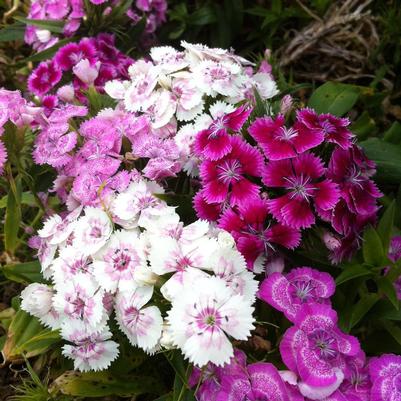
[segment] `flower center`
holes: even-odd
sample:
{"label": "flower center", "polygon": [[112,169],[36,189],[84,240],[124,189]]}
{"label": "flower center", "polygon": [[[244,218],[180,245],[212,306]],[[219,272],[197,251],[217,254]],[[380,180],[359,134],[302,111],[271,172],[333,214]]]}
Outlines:
{"label": "flower center", "polygon": [[288,182],[286,188],[291,191],[290,198],[292,199],[296,198],[300,198],[305,200],[309,202],[309,198],[313,196],[314,192],[317,188],[313,187],[311,184],[311,177],[306,177],[302,176],[284,177],[284,180]]}
{"label": "flower center", "polygon": [[289,141],[294,138],[298,136],[298,131],[291,127],[289,128],[285,127],[281,127],[279,134],[279,139],[283,141]]}
{"label": "flower center", "polygon": [[331,359],[335,357],[337,353],[334,347],[334,339],[331,334],[326,331],[327,330],[319,329],[311,334],[310,339],[316,351],[321,358],[326,359]]}
{"label": "flower center", "polygon": [[314,287],[312,281],[308,280],[310,281],[297,281],[292,283],[295,289],[295,293],[298,298],[303,302],[305,302],[309,299],[313,297],[312,291],[313,293]]}
{"label": "flower center", "polygon": [[237,160],[226,160],[220,165],[218,167],[219,172],[218,173],[218,179],[223,182],[223,183],[228,185],[234,182],[238,182],[242,177],[241,172],[242,174],[242,168],[241,163]]}

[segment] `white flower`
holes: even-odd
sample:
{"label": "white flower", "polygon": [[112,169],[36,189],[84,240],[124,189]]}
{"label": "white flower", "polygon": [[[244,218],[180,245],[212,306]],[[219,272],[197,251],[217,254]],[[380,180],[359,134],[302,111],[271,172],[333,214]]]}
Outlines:
{"label": "white flower", "polygon": [[22,302],[21,303],[21,308],[25,311],[39,318],[44,316],[49,313],[52,307],[52,298],[54,294],[53,290],[50,286],[43,284],[36,283],[32,283],[27,286],[21,293]]}
{"label": "white flower", "polygon": [[72,320],[79,320],[83,322],[88,326],[88,330],[97,331],[103,327],[107,318],[107,314],[103,304],[103,299],[104,293],[99,287],[94,277],[83,273],[75,275],[71,280],[61,283],[56,283],[56,289],[57,291],[53,299],[55,310],[61,315],[65,317],[63,324],[70,324]]}
{"label": "white flower", "polygon": [[49,245],[56,245],[61,243],[66,240],[73,230],[75,222],[67,219],[62,219],[59,215],[55,214],[47,219],[44,224],[43,228],[38,231],[38,235],[42,238],[48,241]]}
{"label": "white flower", "polygon": [[117,293],[115,306],[116,314],[116,318],[120,328],[126,335],[132,345],[137,346],[148,352],[152,353],[157,345],[161,336],[163,320],[159,309],[155,306],[144,307],[147,302],[151,299],[153,292],[153,287],[147,286],[141,287],[133,287],[129,290],[125,291],[120,291]]}
{"label": "white flower", "polygon": [[217,277],[206,277],[198,280],[193,286],[185,288],[177,299],[173,301],[172,308],[168,313],[167,322],[171,325],[171,329],[174,345],[180,347],[189,361],[200,367],[210,362],[220,366],[228,362],[233,355],[233,347],[227,335],[239,340],[246,340],[253,328],[254,317],[252,317],[253,307],[242,296],[235,294],[226,286],[226,282],[222,279]]}
{"label": "white flower", "polygon": [[168,46],[161,47],[153,47],[150,51],[150,55],[153,60],[160,68],[163,73],[171,73],[185,68],[188,66],[188,62],[185,58],[185,53],[178,51],[172,47]]}
{"label": "white flower", "polygon": [[163,323],[162,334],[160,340],[160,344],[163,348],[168,349],[174,349],[173,338],[170,325],[165,323],[164,325]]}
{"label": "white flower", "polygon": [[[119,288],[126,286],[131,287],[137,280],[138,276],[138,272],[148,270],[145,252],[145,245],[136,232],[120,231],[116,231],[110,238],[106,245],[94,256],[93,269],[96,279],[101,287],[107,291],[114,292]],[[139,278],[143,278],[142,274]]]}
{"label": "white flower", "polygon": [[238,74],[240,74],[241,70],[240,65],[229,62],[217,62],[210,60],[206,60],[201,62],[193,69],[194,79],[199,88],[207,95],[214,97],[218,94],[225,96],[236,96],[238,93],[238,89],[235,81]]}
{"label": "white flower", "polygon": [[62,328],[62,337],[75,344],[73,345],[64,345],[62,354],[74,361],[74,369],[85,372],[92,370],[97,371],[107,369],[112,361],[116,359],[119,353],[118,348],[118,344],[110,339],[112,335],[107,325],[99,333],[88,333],[84,324],[79,321],[74,321]]}
{"label": "white flower", "polygon": [[123,100],[126,92],[126,91],[129,87],[131,83],[130,81],[125,81],[113,80],[106,82],[106,83],[104,88],[106,93],[111,97],[114,99]]}
{"label": "white flower", "polygon": [[163,127],[168,124],[173,117],[176,110],[176,103],[171,92],[165,89],[159,89],[153,92],[151,96],[148,104],[143,111],[148,115],[152,123],[152,127],[156,129]]}
{"label": "white flower", "polygon": [[164,192],[163,188],[154,182],[145,180],[141,180],[131,183],[130,185],[125,191],[117,195],[113,201],[111,207],[113,214],[118,218],[117,222],[125,228],[129,229],[137,227],[141,212],[149,208],[156,208],[165,203],[163,202],[152,194],[160,194]]}
{"label": "white flower", "polygon": [[269,99],[278,94],[279,92],[276,83],[272,78],[270,74],[264,73],[257,73],[252,76],[252,81],[255,88],[259,94],[263,99]]}
{"label": "white flower", "polygon": [[221,247],[212,253],[209,259],[208,264],[213,270],[216,276],[221,278],[224,280],[234,293],[241,295],[252,304],[255,301],[258,288],[258,283],[254,278],[253,273],[247,270],[245,259],[238,250],[228,247]]}
{"label": "white flower", "polygon": [[226,231],[220,230],[219,230],[217,235],[217,239],[220,246],[222,247],[235,248],[235,241],[231,234]]}
{"label": "white flower", "polygon": [[78,249],[87,254],[87,255],[92,254],[99,250],[106,242],[110,236],[112,231],[112,224],[108,215],[102,209],[91,207],[85,207],[85,215],[79,219],[76,225],[74,233],[75,235],[73,242],[73,246]]}

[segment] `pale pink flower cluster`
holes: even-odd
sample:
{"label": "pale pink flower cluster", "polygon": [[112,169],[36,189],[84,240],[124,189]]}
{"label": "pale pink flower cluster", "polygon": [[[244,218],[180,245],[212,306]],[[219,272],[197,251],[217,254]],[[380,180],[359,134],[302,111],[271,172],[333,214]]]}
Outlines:
{"label": "pale pink flower cluster", "polygon": [[151,60],[138,60],[129,69],[130,80],[113,80],[105,84],[105,90],[112,98],[117,99],[125,110],[134,114],[139,119],[145,119],[150,122],[152,130],[159,130],[169,137],[174,139],[180,153],[180,160],[188,172],[193,172],[195,165],[193,153],[191,152],[195,134],[199,131],[208,127],[213,120],[233,110],[233,105],[244,100],[253,101],[255,89],[263,99],[270,99],[278,93],[277,86],[270,73],[261,71],[255,73],[250,62],[226,50],[209,48],[203,45],[186,43],[184,40],[181,44],[184,50],[180,51],[168,46],[152,48],[150,52]]}
{"label": "pale pink flower cluster", "polygon": [[[174,209],[154,195],[164,191],[156,183],[142,179],[135,179],[124,191],[111,193],[101,207],[79,207],[66,216],[54,215],[48,218],[39,232],[40,246],[38,254],[44,278],[50,281],[50,285],[35,283],[28,286],[22,293],[22,309],[39,318],[44,325],[60,330],[62,338],[69,343],[63,347],[63,355],[74,360],[74,368],[82,371],[106,369],[118,356],[118,343],[113,340],[110,325],[113,310],[117,325],[132,344],[152,355],[163,347],[178,347],[189,360],[200,367],[210,362],[221,366],[233,357],[233,348],[229,337],[239,340],[246,340],[253,326],[253,306],[258,285],[252,273],[247,270],[245,260],[236,248],[233,238],[228,234],[214,228],[205,221],[199,220],[187,226],[183,224]],[[172,305],[164,317],[158,305],[167,301]]]}

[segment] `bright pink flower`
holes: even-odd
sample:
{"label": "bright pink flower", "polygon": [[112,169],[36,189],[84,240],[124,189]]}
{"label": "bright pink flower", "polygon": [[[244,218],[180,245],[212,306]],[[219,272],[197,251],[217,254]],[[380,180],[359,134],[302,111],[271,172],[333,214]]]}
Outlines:
{"label": "bright pink flower", "polygon": [[288,274],[274,273],[262,282],[259,292],[260,298],[285,314],[290,321],[294,320],[298,311],[303,304],[308,304],[319,303],[330,304],[329,298],[335,293],[335,283],[332,277],[327,273],[318,271],[308,267],[299,267],[291,270]]}
{"label": "bright pink flower", "polygon": [[206,160],[200,165],[200,175],[203,181],[204,187],[204,193],[206,201],[210,203],[221,203],[227,201],[232,205],[238,205],[258,195],[260,189],[258,185],[250,181],[247,176],[259,177],[263,164],[263,160],[262,156],[257,149],[243,141],[240,137],[235,136],[230,138],[232,150],[221,159],[216,161]]}
{"label": "bright pink flower", "polygon": [[310,305],[306,304],[301,307],[295,318],[295,325],[286,331],[280,344],[280,352],[283,360],[289,369],[298,374],[301,380],[299,387],[302,394],[314,399],[323,399],[336,391],[344,379],[346,372],[346,358],[358,355],[361,351],[359,343],[355,337],[342,333],[337,327],[337,314],[329,305],[317,304]]}
{"label": "bright pink flower", "polygon": [[223,115],[212,122],[208,129],[203,130],[198,133],[195,140],[194,148],[197,155],[206,159],[213,160],[217,160],[225,156],[232,150],[232,146],[230,138],[230,132],[232,131],[238,133],[249,116],[252,110],[253,109],[248,109],[244,106],[242,106],[230,113]]}
{"label": "bright pink flower", "polygon": [[371,397],[371,401],[400,401],[401,373],[401,356],[390,354],[386,354],[377,358],[373,358],[370,362],[369,366],[369,370],[372,383]]}
{"label": "bright pink flower", "polygon": [[77,43],[70,43],[64,46],[59,49],[54,57],[55,62],[61,70],[65,71],[70,70],[83,59],[87,59],[92,66],[96,61],[96,50],[93,39],[84,39]]}
{"label": "bright pink flower", "polygon": [[339,185],[341,196],[345,201],[347,206],[351,212],[360,215],[368,215],[375,214],[377,210],[377,204],[376,200],[382,196],[374,182],[368,178],[375,172],[372,166],[372,162],[366,159],[360,149],[355,145],[349,149],[345,150],[338,148],[334,151],[330,160],[327,172],[327,177]]}
{"label": "bright pink flower", "polygon": [[280,197],[268,200],[269,211],[280,222],[294,228],[307,228],[313,225],[315,221],[315,217],[312,207],[312,201],[318,212],[321,210],[326,211],[331,210],[336,204],[340,195],[337,185],[331,181],[323,178],[324,170],[325,170],[321,159],[310,153],[303,153],[297,157],[287,160],[271,161],[267,163],[263,175],[263,181],[268,187],[279,188],[285,188],[286,194]]}
{"label": "bright pink flower", "polygon": [[279,160],[296,157],[297,155],[317,146],[324,141],[324,135],[322,132],[307,130],[299,131],[295,128],[287,128],[285,125],[285,120],[283,115],[279,115],[274,119],[270,117],[258,118],[248,129],[250,134],[257,142],[262,149],[269,160]]}
{"label": "bright pink flower", "polygon": [[194,208],[197,214],[198,218],[210,221],[217,221],[222,211],[222,204],[218,203],[209,203],[206,201],[204,192],[205,191],[201,190],[194,196],[193,200]]}
{"label": "bright pink flower", "polygon": [[49,61],[40,63],[36,69],[32,72],[28,80],[28,89],[36,95],[41,96],[45,94],[55,86],[60,80],[62,76],[62,72],[54,61]]}
{"label": "bright pink flower", "polygon": [[351,131],[347,128],[350,124],[349,118],[340,118],[330,114],[322,114],[318,115],[315,111],[309,108],[305,108],[297,111],[297,120],[294,127],[301,134],[313,132],[323,136],[326,141],[334,143],[344,149],[346,149],[352,146],[352,140],[354,136]]}
{"label": "bright pink flower", "polygon": [[268,256],[276,251],[276,245],[280,245],[289,249],[294,249],[300,244],[301,236],[299,231],[281,224],[270,224],[268,217],[268,207],[266,201],[257,198],[249,201],[239,207],[238,213],[231,209],[227,209],[223,214],[219,222],[219,227],[229,232],[233,236],[236,241],[238,248],[245,258],[249,267],[252,268],[256,259],[260,256]]}

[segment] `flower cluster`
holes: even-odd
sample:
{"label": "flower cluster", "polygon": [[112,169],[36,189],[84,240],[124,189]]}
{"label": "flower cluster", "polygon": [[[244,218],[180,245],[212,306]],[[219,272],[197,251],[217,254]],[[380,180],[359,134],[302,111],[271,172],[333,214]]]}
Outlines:
{"label": "flower cluster", "polygon": [[[66,102],[71,103],[77,100],[83,103],[87,102],[84,92],[92,85],[101,93],[106,82],[115,78],[128,78],[127,68],[134,61],[125,55],[116,48],[114,42],[114,36],[110,34],[100,34],[93,38],[85,38],[77,43],[70,43],[60,48],[51,60],[41,62],[32,72],[28,80],[28,88],[31,93],[41,98],[43,105],[49,109],[54,109],[60,103]],[[61,80],[65,85],[57,87]]]}
{"label": "flower cluster", "polygon": [[[226,233],[212,228],[207,222],[200,220],[187,226],[183,225],[175,210],[153,195],[164,191],[155,183],[136,177],[125,190],[113,192],[104,205],[104,209],[91,207],[79,208],[63,218],[59,215],[50,216],[38,234],[38,256],[41,263],[43,276],[51,281],[53,285],[31,284],[22,292],[22,308],[39,318],[43,324],[61,330],[61,335],[69,343],[63,347],[63,354],[74,360],[75,368],[83,371],[105,369],[118,355],[118,344],[111,339],[112,335],[108,323],[113,310],[119,327],[132,344],[151,354],[163,347],[178,347],[191,362],[199,366],[212,362],[218,366],[227,363],[233,355],[233,347],[229,338],[246,340],[253,326],[253,304],[256,298],[257,284],[252,273],[247,270],[245,260],[235,248],[233,239]],[[164,318],[158,306],[168,300],[171,307]]]}
{"label": "flower cluster", "polygon": [[0,89],[0,174],[3,173],[4,166],[7,160],[7,151],[4,143],[1,138],[5,130],[4,125],[9,122],[21,129],[36,124],[36,119],[41,112],[41,109],[27,102],[21,95],[20,91],[11,91],[1,88]]}
{"label": "flower cluster", "polygon": [[[194,204],[199,217],[219,222],[219,226],[232,234],[251,268],[257,263],[257,269],[277,251],[275,244],[292,249],[300,244],[301,230],[310,228],[319,223],[326,228],[323,240],[332,253],[331,257],[334,263],[348,257],[358,248],[363,227],[375,221],[378,208],[376,200],[382,195],[370,178],[375,173],[375,166],[352,141],[353,135],[348,129],[349,120],[328,114],[318,114],[307,108],[296,111],[295,123],[288,128],[283,114],[274,117],[250,118],[250,110],[240,107],[211,123],[208,129],[200,131],[196,136],[195,151],[201,160],[200,173],[202,186],[195,198]],[[241,128],[246,122],[249,126],[248,133],[255,142],[247,142],[241,134]]]}
{"label": "flower cluster", "polygon": [[[45,21],[50,20],[65,21],[61,35],[67,38],[72,36],[77,32],[86,16],[88,11],[86,7],[97,7],[101,8],[101,14],[105,19],[111,14],[112,9],[120,5],[121,0],[92,0],[87,4],[82,0],[64,0],[55,2],[52,0],[32,0],[27,18],[29,19]],[[157,28],[166,21],[167,4],[166,0],[136,0],[126,12],[127,19],[135,25],[143,18],[147,19],[145,29],[141,39],[142,45],[154,39],[154,34]],[[28,25],[25,32],[25,42],[30,45],[36,50],[41,51],[54,45],[59,41],[59,37],[53,34],[50,30],[33,25]]]}

